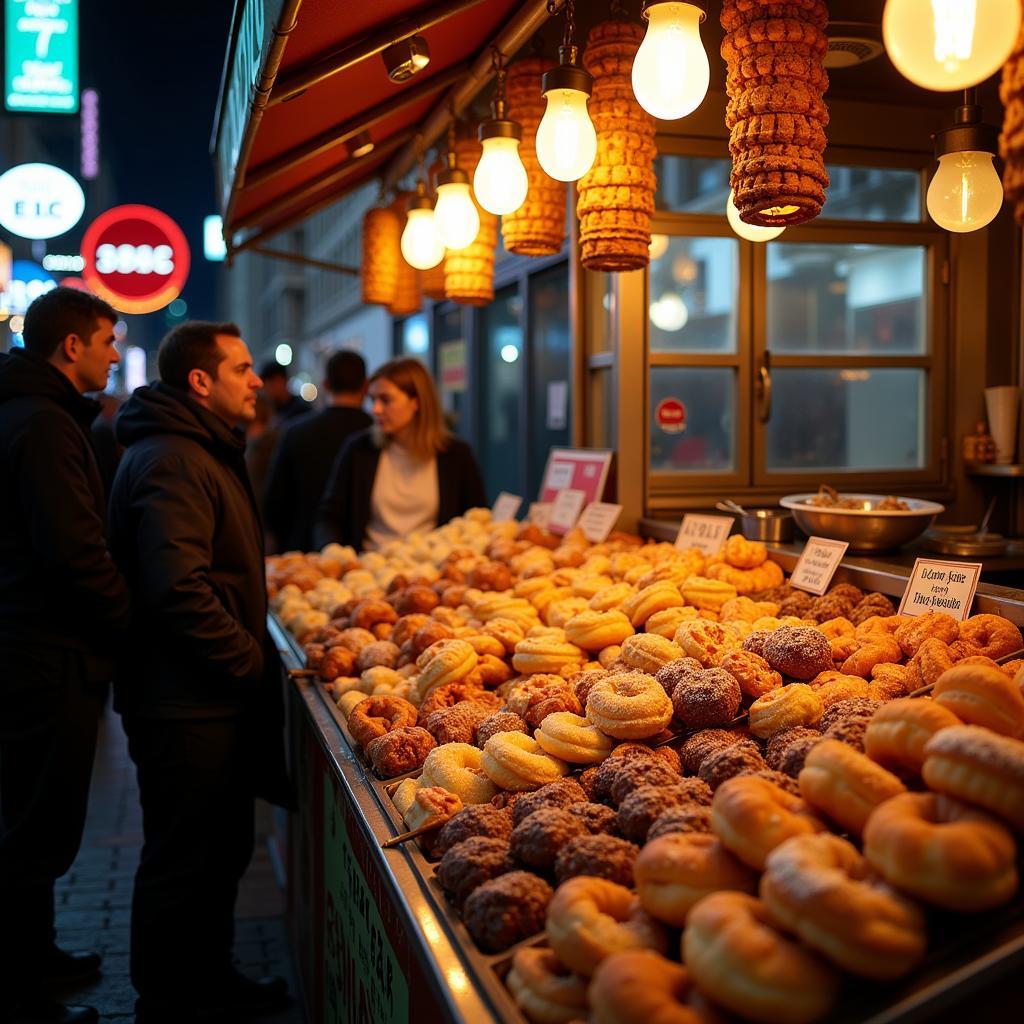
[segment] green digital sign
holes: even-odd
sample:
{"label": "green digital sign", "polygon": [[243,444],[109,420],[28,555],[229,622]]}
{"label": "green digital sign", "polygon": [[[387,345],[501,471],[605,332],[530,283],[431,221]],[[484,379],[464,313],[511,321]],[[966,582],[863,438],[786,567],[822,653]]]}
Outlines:
{"label": "green digital sign", "polygon": [[5,0],[5,106],[8,111],[43,113],[77,113],[79,106],[78,36],[78,0]]}

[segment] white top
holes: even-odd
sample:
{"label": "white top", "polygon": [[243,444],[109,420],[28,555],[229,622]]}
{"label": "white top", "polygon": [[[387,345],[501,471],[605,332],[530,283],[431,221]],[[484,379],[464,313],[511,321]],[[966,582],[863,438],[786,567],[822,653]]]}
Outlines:
{"label": "white top", "polygon": [[367,550],[379,548],[391,541],[405,538],[413,532],[430,530],[436,526],[439,512],[439,490],[436,457],[425,459],[419,458],[397,444],[390,444],[381,451],[371,496],[370,517],[367,528]]}

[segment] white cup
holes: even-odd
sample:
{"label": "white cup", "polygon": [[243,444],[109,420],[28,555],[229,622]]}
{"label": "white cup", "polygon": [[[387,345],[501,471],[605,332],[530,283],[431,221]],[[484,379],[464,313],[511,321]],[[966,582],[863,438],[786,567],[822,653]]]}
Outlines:
{"label": "white cup", "polygon": [[984,391],[990,432],[994,439],[996,447],[996,463],[1013,463],[1016,449],[1017,423],[1020,389],[1013,386],[996,386],[987,388]]}

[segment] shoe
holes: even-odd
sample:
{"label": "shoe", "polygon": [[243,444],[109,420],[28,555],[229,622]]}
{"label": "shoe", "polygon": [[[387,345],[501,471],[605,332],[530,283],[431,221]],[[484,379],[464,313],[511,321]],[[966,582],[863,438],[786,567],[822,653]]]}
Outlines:
{"label": "shoe", "polygon": [[10,1017],[3,1017],[4,1024],[97,1024],[99,1017],[97,1010],[92,1007],[77,1005],[66,1005],[51,1001],[39,1001],[22,1004],[15,1008]]}
{"label": "shoe", "polygon": [[44,981],[52,985],[64,985],[76,983],[93,978],[99,973],[102,961],[101,955],[95,952],[69,952],[61,949],[55,945],[51,945],[44,959],[42,971]]}

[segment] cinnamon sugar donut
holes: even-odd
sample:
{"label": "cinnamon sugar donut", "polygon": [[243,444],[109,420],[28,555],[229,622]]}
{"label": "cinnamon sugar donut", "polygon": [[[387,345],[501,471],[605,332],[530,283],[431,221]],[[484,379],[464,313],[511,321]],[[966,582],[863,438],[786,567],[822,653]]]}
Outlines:
{"label": "cinnamon sugar donut", "polygon": [[489,803],[466,806],[455,815],[439,830],[433,845],[433,854],[442,855],[449,849],[464,840],[479,836],[506,841],[506,846],[513,827],[511,816],[506,810],[497,808]]}
{"label": "cinnamon sugar donut", "polygon": [[475,889],[466,900],[463,909],[463,918],[467,928],[477,945],[486,952],[499,952],[543,930],[547,908],[553,894],[550,885],[537,875],[524,871],[512,871],[487,881]]}
{"label": "cinnamon sugar donut", "polygon": [[773,735],[767,742],[764,757],[769,768],[782,771],[781,764],[787,748],[797,740],[805,738],[820,739],[821,735],[818,730],[806,727],[798,726],[781,730]]}
{"label": "cinnamon sugar donut", "polygon": [[436,868],[436,874],[441,887],[457,908],[461,908],[470,894],[486,881],[515,870],[516,866],[510,854],[509,843],[504,839],[474,835],[448,848]]}
{"label": "cinnamon sugar donut", "polygon": [[742,773],[763,770],[766,766],[760,750],[752,740],[747,739],[710,754],[701,764],[699,770],[699,778],[704,781],[714,790],[729,779]]}
{"label": "cinnamon sugar donut", "polygon": [[517,950],[505,980],[516,1004],[527,1018],[537,1024],[565,1024],[584,1017],[587,1011],[587,988],[586,981],[568,970],[550,949],[530,947]]}
{"label": "cinnamon sugar donut", "polygon": [[756,628],[744,638],[741,644],[741,649],[758,656],[764,659],[764,647],[773,630],[761,629]]}
{"label": "cinnamon sugar donut", "polygon": [[593,686],[587,701],[586,715],[602,732],[619,739],[640,739],[656,735],[670,722],[673,712],[672,703],[659,683],[650,675],[636,671],[612,675]]}
{"label": "cinnamon sugar donut", "polygon": [[824,635],[812,627],[779,627],[765,640],[763,656],[772,668],[786,676],[801,680],[808,680],[833,667],[830,645]]}
{"label": "cinnamon sugar donut", "polygon": [[464,680],[435,687],[420,705],[419,712],[421,720],[425,722],[427,717],[435,711],[444,708],[452,707],[461,702],[473,702],[486,705],[494,709],[500,706],[500,699],[494,694],[484,690],[472,682]]}
{"label": "cinnamon sugar donut", "polygon": [[348,727],[353,737],[365,750],[371,741],[394,729],[416,725],[419,711],[410,702],[398,697],[388,696],[376,696],[359,702],[349,715]]}
{"label": "cinnamon sugar donut", "polygon": [[527,725],[534,728],[538,727],[548,715],[558,712],[569,712],[575,715],[581,715],[583,709],[570,684],[563,677],[552,674],[537,674],[514,683],[506,695],[506,705],[509,710],[523,717]]}
{"label": "cinnamon sugar donut", "polygon": [[741,742],[745,739],[749,741],[749,736],[735,730],[717,729],[703,729],[687,738],[680,749],[683,770],[692,775],[697,774],[702,763],[712,754]]}
{"label": "cinnamon sugar donut", "polygon": [[539,810],[553,808],[567,810],[575,804],[588,801],[584,790],[574,779],[566,777],[544,785],[531,792],[525,792],[517,795],[511,807],[513,825],[518,825],[527,817]]}
{"label": "cinnamon sugar donut", "polygon": [[896,773],[919,775],[925,761],[924,747],[934,734],[943,729],[962,724],[953,712],[931,699],[902,698],[880,705],[871,718],[864,735],[864,752],[875,762]]}
{"label": "cinnamon sugar donut", "polygon": [[433,737],[438,745],[454,743],[476,744],[478,725],[492,714],[492,708],[482,703],[467,701],[463,701],[451,707],[438,709],[427,716],[423,726]]}
{"label": "cinnamon sugar donut", "polygon": [[675,642],[685,655],[696,659],[705,668],[717,666],[725,655],[739,646],[738,636],[733,630],[725,625],[700,619],[685,621],[678,627],[675,636]]}
{"label": "cinnamon sugar donut", "polygon": [[948,645],[959,639],[960,624],[956,619],[946,613],[930,611],[904,622],[896,631],[895,638],[908,658],[912,657],[924,641],[931,637],[938,638]]}
{"label": "cinnamon sugar donut", "polygon": [[738,712],[742,696],[740,686],[735,677],[723,668],[704,669],[692,679],[681,681],[672,693],[673,714],[681,722],[690,728],[701,728],[727,724],[735,718]]}
{"label": "cinnamon sugar donut", "polygon": [[749,710],[749,729],[755,736],[767,738],[779,731],[797,726],[813,726],[819,721],[824,710],[821,700],[809,685],[801,683],[792,684],[771,690],[754,701]]}
{"label": "cinnamon sugar donut", "polygon": [[370,759],[377,774],[384,778],[390,778],[420,769],[428,753],[436,746],[433,736],[427,730],[413,726],[404,726],[393,729],[370,741],[365,750]]}
{"label": "cinnamon sugar donut", "polygon": [[646,840],[649,842],[663,835],[672,834],[701,833],[708,834],[712,832],[710,816],[710,807],[700,803],[690,802],[671,807],[659,814],[652,822],[648,830]]}
{"label": "cinnamon sugar donut", "polygon": [[524,866],[546,873],[552,869],[558,852],[569,840],[586,834],[586,829],[580,820],[563,809],[555,807],[543,807],[530,814],[514,827],[510,840],[510,851],[513,857]]}
{"label": "cinnamon sugar donut", "polygon": [[855,606],[849,617],[856,627],[868,619],[875,617],[887,617],[895,614],[895,606],[885,595],[878,593],[872,593],[864,596]]}
{"label": "cinnamon sugar donut", "polygon": [[502,732],[513,732],[528,733],[528,728],[524,720],[517,714],[507,711],[493,712],[477,726],[476,743],[479,747],[483,748],[491,737]]}
{"label": "cinnamon sugar donut", "polygon": [[569,839],[557,853],[554,864],[554,874],[559,883],[581,875],[600,878],[630,888],[634,885],[634,866],[639,850],[633,843],[607,834],[586,834]]}
{"label": "cinnamon sugar donut", "polygon": [[593,802],[586,802],[574,804],[568,808],[569,812],[579,819],[589,833],[594,835],[614,833],[617,819],[616,811],[605,805]]}
{"label": "cinnamon sugar donut", "polygon": [[966,665],[960,664],[949,669],[938,678],[933,689],[933,700],[951,711],[962,721],[968,724],[983,726],[999,734],[1017,738],[1024,734],[1024,699],[1019,688],[1001,671],[980,665]]}
{"label": "cinnamon sugar donut", "polygon": [[978,614],[968,618],[959,625],[958,639],[967,642],[977,649],[977,654],[996,660],[1018,651],[1024,646],[1022,639],[1021,632],[1015,624],[1002,616],[990,614]]}
{"label": "cinnamon sugar donut", "polygon": [[679,683],[685,680],[692,680],[698,678],[700,673],[704,671],[703,665],[693,657],[682,657],[666,663],[655,675],[655,679],[659,682],[670,697]]}
{"label": "cinnamon sugar donut", "polygon": [[[685,781],[665,763],[658,760],[637,760],[619,761],[619,767],[614,773],[608,792],[612,806],[618,808],[631,793],[642,786],[670,787]],[[685,780],[691,782],[697,780]]]}

